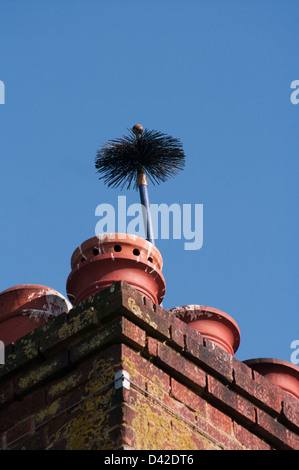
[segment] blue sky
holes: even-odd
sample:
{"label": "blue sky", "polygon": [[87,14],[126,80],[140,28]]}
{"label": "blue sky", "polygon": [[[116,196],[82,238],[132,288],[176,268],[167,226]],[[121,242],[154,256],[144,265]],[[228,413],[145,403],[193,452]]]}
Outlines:
{"label": "blue sky", "polygon": [[196,251],[185,251],[183,240],[157,240],[156,244],[163,256],[166,285],[165,308],[188,304],[201,304],[221,309],[233,317],[241,329],[241,343],[236,356],[241,360],[257,357],[272,357],[289,360],[292,352],[291,342],[299,338],[298,304],[298,173],[299,106],[291,103],[291,81],[299,79],[298,44],[299,5],[297,1],[253,0],[116,1],[86,0],[2,1],[0,20],[0,79],[5,83],[5,105],[0,105],[1,201],[1,264],[0,291],[17,284],[33,283],[47,285],[66,295],[66,280],[70,270],[70,259],[75,247],[95,234],[95,208],[102,203],[117,204],[118,195],[126,195],[128,204],[139,201],[138,192],[108,189],[97,178],[94,167],[95,152],[107,140],[126,134],[127,128],[139,122],[149,129],[156,129],[181,139],[186,153],[186,169],[175,178],[157,187],[149,187],[151,203],[203,204],[204,214],[203,247]]}

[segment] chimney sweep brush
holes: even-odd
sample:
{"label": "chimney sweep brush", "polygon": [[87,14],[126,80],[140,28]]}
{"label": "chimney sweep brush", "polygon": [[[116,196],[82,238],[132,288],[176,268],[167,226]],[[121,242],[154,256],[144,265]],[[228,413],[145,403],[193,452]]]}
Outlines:
{"label": "chimney sweep brush", "polygon": [[154,244],[154,239],[148,192],[147,176],[154,185],[165,181],[169,178],[174,176],[185,167],[185,157],[181,143],[179,140],[158,131],[145,129],[140,124],[136,124],[130,131],[130,135],[122,138],[111,140],[98,151],[95,162],[95,166],[99,175],[99,179],[103,179],[105,184],[109,187],[119,188],[123,189],[126,185],[128,190],[133,185],[134,189],[139,188],[140,198],[140,202],[144,206],[146,218],[145,223],[147,240]]}

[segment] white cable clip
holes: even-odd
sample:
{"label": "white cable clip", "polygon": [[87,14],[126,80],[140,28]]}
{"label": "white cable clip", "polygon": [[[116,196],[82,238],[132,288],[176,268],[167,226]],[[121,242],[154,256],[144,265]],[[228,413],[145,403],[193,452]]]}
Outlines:
{"label": "white cable clip", "polygon": [[116,390],[123,387],[124,388],[128,390],[130,390],[130,376],[128,372],[124,370],[119,370],[119,371],[115,373],[114,379],[115,383],[115,388]]}

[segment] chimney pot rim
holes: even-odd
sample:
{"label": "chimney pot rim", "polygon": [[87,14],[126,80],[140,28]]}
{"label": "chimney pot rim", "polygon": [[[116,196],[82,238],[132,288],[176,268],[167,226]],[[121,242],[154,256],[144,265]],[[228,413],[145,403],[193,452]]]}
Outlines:
{"label": "chimney pot rim", "polygon": [[[243,361],[246,365],[251,366],[262,364],[268,364],[286,367],[290,369],[292,369],[299,374],[299,366],[291,362],[284,360],[276,358],[268,358],[264,357],[262,358],[256,358],[248,359]],[[298,378],[299,380],[299,375]]]}
{"label": "chimney pot rim", "polygon": [[240,335],[240,330],[238,325],[237,323],[230,315],[223,311],[219,309],[212,307],[201,305],[196,305],[198,304],[190,305],[192,304],[188,305],[185,305],[176,307],[169,309],[169,312],[174,313],[179,318],[184,315],[188,315],[189,310],[190,311],[190,315],[191,317],[193,311],[194,312],[196,316],[196,312],[200,312],[206,314],[211,313],[223,318],[224,320],[229,322],[229,323],[234,325]]}
{"label": "chimney pot rim", "polygon": [[38,284],[28,283],[30,284],[23,284],[12,286],[0,292],[0,295],[10,292],[18,290],[27,289],[35,289],[40,290],[42,289],[51,291],[61,295],[58,291],[51,287]]}

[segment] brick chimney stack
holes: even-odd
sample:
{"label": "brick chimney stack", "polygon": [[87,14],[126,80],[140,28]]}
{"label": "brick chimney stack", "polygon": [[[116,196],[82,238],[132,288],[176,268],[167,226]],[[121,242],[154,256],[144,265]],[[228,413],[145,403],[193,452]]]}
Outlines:
{"label": "brick chimney stack", "polygon": [[[283,383],[274,383],[273,376],[257,370],[252,363],[241,362],[234,355],[240,340],[239,329],[233,319],[220,310],[201,306],[187,306],[168,311],[161,306],[165,291],[165,281],[162,274],[162,257],[156,248],[148,242],[127,237],[123,240],[101,238],[85,242],[73,253],[72,270],[67,282],[69,295],[74,307],[61,312],[39,326],[23,332],[5,347],[5,364],[0,365],[0,445],[2,449],[49,450],[206,450],[299,450],[299,401],[297,397],[299,380],[299,367],[291,367],[294,374],[293,389],[285,389]],[[211,332],[207,330],[209,319],[212,326]]]}

